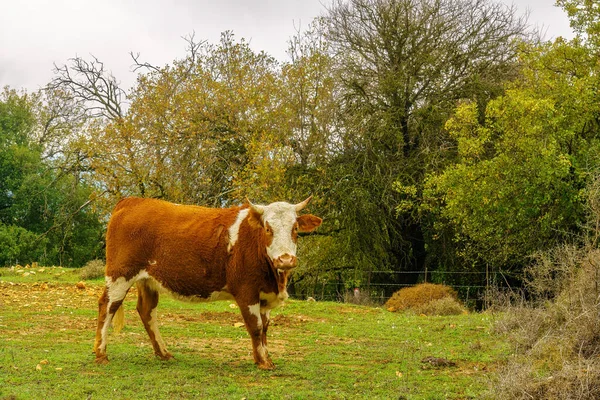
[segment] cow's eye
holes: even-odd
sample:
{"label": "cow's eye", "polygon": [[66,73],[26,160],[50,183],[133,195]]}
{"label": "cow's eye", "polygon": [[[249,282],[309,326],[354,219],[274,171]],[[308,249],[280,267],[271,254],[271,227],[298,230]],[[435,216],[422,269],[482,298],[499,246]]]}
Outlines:
{"label": "cow's eye", "polygon": [[267,226],[265,229],[266,233],[269,234],[271,233],[271,231],[270,227]]}

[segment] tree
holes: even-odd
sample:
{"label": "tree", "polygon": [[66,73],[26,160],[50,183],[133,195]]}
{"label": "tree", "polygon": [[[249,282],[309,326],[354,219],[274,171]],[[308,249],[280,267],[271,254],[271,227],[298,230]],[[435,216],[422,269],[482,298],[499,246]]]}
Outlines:
{"label": "tree", "polygon": [[425,196],[431,203],[422,209],[434,214],[432,247],[442,249],[447,242],[456,244],[454,255],[438,251],[441,261],[458,256],[461,265],[478,267],[485,262],[495,268],[512,270],[518,280],[529,256],[553,247],[559,242],[576,240],[585,221],[585,188],[600,166],[599,151],[600,137],[597,58],[577,39],[569,43],[560,38],[556,42],[523,47],[520,56],[522,63],[521,76],[510,85],[504,95],[490,102],[484,110],[485,118],[480,119],[481,112],[474,103],[463,103],[445,126],[458,143],[459,162],[428,178]]}
{"label": "tree", "polygon": [[[235,42],[233,34],[225,32],[218,45],[194,41],[193,36],[188,39],[188,54],[183,59],[161,68],[140,62],[135,56],[136,63],[145,73],[139,75],[137,84],[128,97],[130,104],[126,113],[99,112],[102,118],[96,126],[90,126],[88,137],[80,145],[97,180],[108,194],[110,204],[120,197],[132,195],[162,198],[173,201],[216,206],[226,205],[248,194],[242,192],[256,180],[254,169],[270,156],[271,173],[275,170],[275,162],[287,155],[279,146],[273,145],[278,127],[279,102],[275,60],[263,53],[255,54],[245,41]],[[76,97],[89,100],[84,93],[95,92],[89,88],[81,89],[70,79],[69,87]],[[106,91],[90,99],[102,108],[117,102],[104,100]],[[87,81],[113,82],[98,77],[102,70],[88,71],[83,76],[92,75]]]}
{"label": "tree", "polygon": [[470,99],[482,105],[502,91],[502,84],[516,75],[516,42],[526,37],[526,19],[517,17],[513,8],[485,0],[352,0],[335,2],[325,18],[326,37],[332,48],[339,85],[338,91],[343,129],[339,129],[339,151],[329,160],[327,168],[329,187],[325,195],[331,202],[329,217],[340,227],[340,239],[346,241],[342,254],[346,263],[354,267],[385,269],[421,269],[427,264],[426,235],[418,210],[425,176],[446,166],[454,159],[453,142],[444,132],[443,125],[460,99]]}
{"label": "tree", "polygon": [[[56,132],[49,134],[56,119],[41,93],[30,95],[6,88],[0,98],[0,180],[1,184],[0,239],[2,250],[0,254],[0,266],[18,262],[24,263],[36,261],[71,266],[81,266],[91,258],[96,258],[101,247],[101,224],[97,214],[84,206],[89,205],[90,187],[82,176],[82,172],[72,168],[66,145],[58,146],[67,140]],[[52,141],[56,146],[44,146]]]}
{"label": "tree", "polygon": [[588,43],[597,53],[600,48],[600,9],[595,1],[591,0],[557,0],[556,4],[564,9],[567,13],[570,19],[570,25],[577,34],[579,39]]}

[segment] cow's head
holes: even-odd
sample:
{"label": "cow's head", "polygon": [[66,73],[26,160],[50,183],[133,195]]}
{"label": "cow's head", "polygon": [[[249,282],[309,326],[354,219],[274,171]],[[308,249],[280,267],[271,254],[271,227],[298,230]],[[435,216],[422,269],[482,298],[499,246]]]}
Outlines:
{"label": "cow's head", "polygon": [[310,232],[317,228],[322,222],[321,218],[309,214],[301,215],[297,215],[301,210],[306,207],[312,197],[311,196],[299,204],[291,204],[284,202],[276,202],[265,206],[249,203],[255,219],[264,231],[264,235],[266,239],[266,253],[275,268],[283,270],[289,270],[297,266],[296,250],[297,237],[299,232]]}

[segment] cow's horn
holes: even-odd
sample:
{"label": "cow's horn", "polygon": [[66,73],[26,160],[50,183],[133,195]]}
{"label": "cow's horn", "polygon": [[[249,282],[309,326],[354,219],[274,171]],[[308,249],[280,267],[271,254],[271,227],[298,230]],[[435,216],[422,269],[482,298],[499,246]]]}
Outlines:
{"label": "cow's horn", "polygon": [[311,200],[312,199],[312,195],[300,203],[296,204],[295,207],[296,212],[298,212],[305,208]]}
{"label": "cow's horn", "polygon": [[249,204],[252,210],[261,215],[264,213],[264,206],[258,205],[253,204],[246,196],[246,200]]}

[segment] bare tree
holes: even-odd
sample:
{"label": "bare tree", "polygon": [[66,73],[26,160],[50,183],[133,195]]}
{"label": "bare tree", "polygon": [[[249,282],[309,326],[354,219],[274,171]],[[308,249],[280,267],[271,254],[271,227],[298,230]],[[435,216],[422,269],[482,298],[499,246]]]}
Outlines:
{"label": "bare tree", "polygon": [[119,83],[111,73],[105,70],[104,63],[92,55],[92,61],[87,61],[80,57],[69,59],[70,65],[59,66],[55,64],[54,71],[56,75],[47,88],[51,90],[62,90],[67,93],[88,116],[96,118],[104,118],[112,121],[120,119],[124,116],[123,106],[126,96],[125,91],[119,87]]}
{"label": "bare tree", "polygon": [[391,128],[402,133],[402,146],[405,157],[418,148],[420,137],[411,128],[411,121],[417,110],[430,106],[440,107],[438,103],[446,103],[469,97],[475,82],[488,79],[497,80],[503,77],[502,70],[516,57],[516,39],[524,39],[527,26],[526,16],[516,17],[515,8],[487,0],[337,0],[329,10],[327,35],[338,59],[340,72],[350,104],[366,106],[371,112],[384,110]]}

